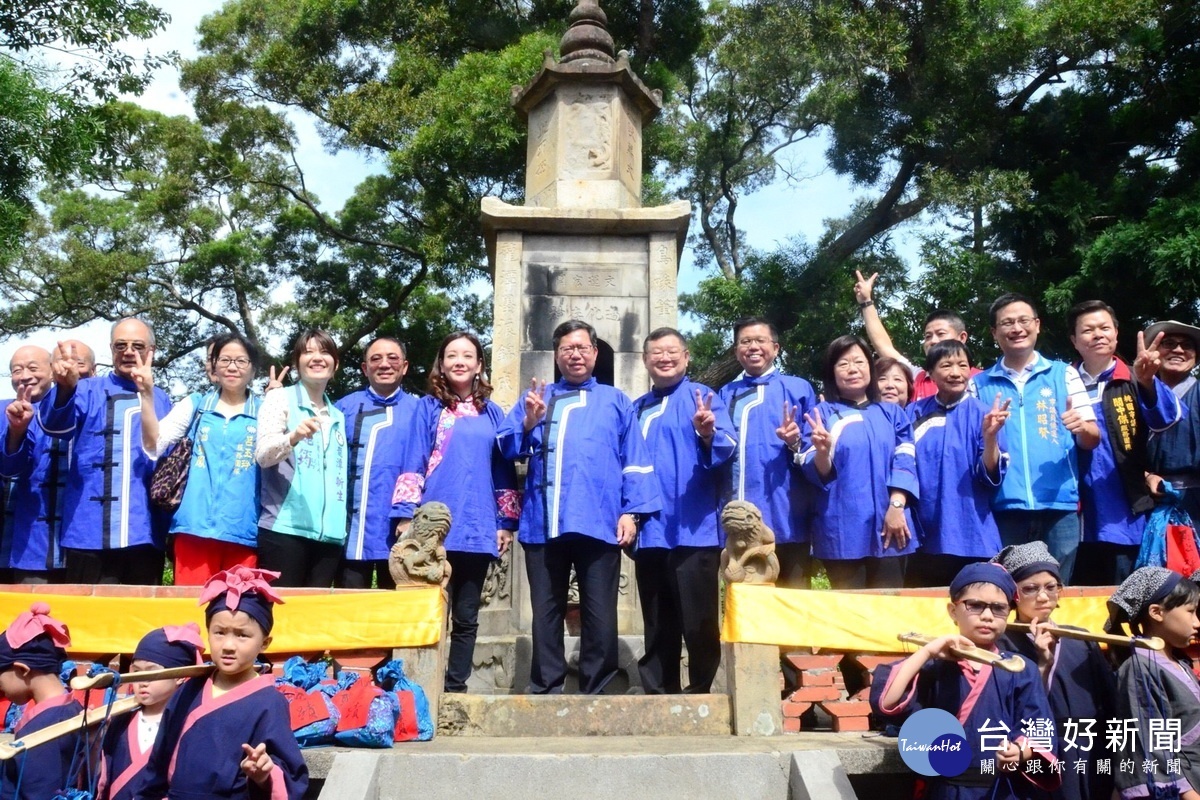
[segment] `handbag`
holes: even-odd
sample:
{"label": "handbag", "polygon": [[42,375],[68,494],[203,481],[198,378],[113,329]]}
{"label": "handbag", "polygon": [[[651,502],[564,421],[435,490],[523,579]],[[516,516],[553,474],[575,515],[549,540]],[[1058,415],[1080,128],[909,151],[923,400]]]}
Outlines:
{"label": "handbag", "polygon": [[149,490],[150,502],[154,507],[172,513],[178,509],[181,503],[188,479],[193,449],[194,430],[201,411],[200,402],[194,399],[195,409],[186,434],[175,445],[167,455],[159,458],[152,473]]}

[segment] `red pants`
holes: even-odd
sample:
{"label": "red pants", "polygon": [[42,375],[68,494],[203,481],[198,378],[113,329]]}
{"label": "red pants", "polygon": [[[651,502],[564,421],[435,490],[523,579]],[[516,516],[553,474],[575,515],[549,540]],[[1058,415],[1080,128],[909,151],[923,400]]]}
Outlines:
{"label": "red pants", "polygon": [[174,540],[174,554],[175,558],[174,583],[178,586],[199,586],[204,584],[214,573],[239,565],[255,568],[257,563],[256,550],[252,547],[186,534],[176,534]]}

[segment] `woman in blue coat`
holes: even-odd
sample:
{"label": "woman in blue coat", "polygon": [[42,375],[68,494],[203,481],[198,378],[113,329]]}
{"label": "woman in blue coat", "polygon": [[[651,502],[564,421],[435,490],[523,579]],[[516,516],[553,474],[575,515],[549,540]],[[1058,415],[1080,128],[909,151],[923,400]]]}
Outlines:
{"label": "woman in blue coat", "polygon": [[428,395],[420,401],[418,435],[425,437],[425,459],[421,474],[414,480],[411,472],[400,475],[393,505],[399,519],[401,504],[437,501],[448,505],[453,522],[445,543],[451,568],[449,587],[452,627],[444,691],[465,693],[471,670],[483,584],[490,565],[507,551],[517,527],[520,506],[513,465],[500,454],[495,430],[504,417],[503,409],[489,399],[492,389],[484,373],[484,351],[477,336],[460,330],[447,336],[441,344],[428,381]]}
{"label": "woman in blue coat", "polygon": [[[796,459],[804,476],[818,488],[814,530],[812,539],[813,555],[823,561],[833,589],[902,587],[906,556],[916,548],[908,504],[919,497],[911,422],[901,406],[880,402],[873,362],[865,342],[852,335],[835,339],[827,349],[823,373],[824,400],[804,417],[802,445]],[[786,420],[780,437],[793,433],[796,422]]]}

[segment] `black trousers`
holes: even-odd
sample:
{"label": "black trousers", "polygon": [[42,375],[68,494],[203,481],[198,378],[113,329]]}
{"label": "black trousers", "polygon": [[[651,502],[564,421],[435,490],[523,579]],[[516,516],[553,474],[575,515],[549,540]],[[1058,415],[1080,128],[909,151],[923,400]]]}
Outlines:
{"label": "black trousers", "polygon": [[161,585],[165,561],[164,552],[151,545],[140,545],[131,547],[105,550],[90,550],[63,548],[65,563],[65,579],[68,583],[143,585]]}
{"label": "black trousers", "polygon": [[645,630],[645,654],[639,661],[639,671],[645,694],[681,693],[681,644],[686,643],[688,654],[688,693],[709,693],[720,662],[718,569],[719,571],[720,548],[679,547],[675,548],[648,548],[637,551],[635,571]]}
{"label": "black trousers", "polygon": [[986,558],[945,554],[930,554],[918,552],[908,560],[904,576],[905,586],[909,588],[948,587],[961,569],[970,564],[986,560]]}
{"label": "black trousers", "polygon": [[523,544],[533,615],[530,693],[562,693],[566,675],[566,662],[564,648],[564,625],[571,567],[575,567],[580,593],[581,637],[579,671],[580,691],[585,694],[599,694],[616,673],[618,665],[617,606],[621,551],[617,545],[603,542],[581,534],[568,533],[543,545]]}
{"label": "black trousers", "polygon": [[343,559],[341,563],[337,584],[338,588],[361,589],[372,589],[372,578],[377,582],[375,588],[391,590],[397,587],[390,573],[387,560],[353,560]]}
{"label": "black trousers", "polygon": [[478,620],[482,589],[490,565],[495,560],[490,554],[469,552],[448,551],[447,556],[452,570],[448,587],[450,598],[451,629],[444,686],[445,692],[465,692],[472,669],[473,654],[478,630]]}
{"label": "black trousers", "polygon": [[1132,573],[1140,550],[1140,545],[1124,545],[1102,542],[1084,542],[1079,545],[1072,581],[1074,585],[1087,586],[1100,586],[1119,585]]}
{"label": "black trousers", "polygon": [[832,589],[839,590],[890,588],[901,588],[904,584],[904,574],[907,556],[884,557],[871,557],[849,560],[827,560],[823,561]]}
{"label": "black trousers", "polygon": [[342,558],[342,544],[316,542],[299,536],[274,532],[260,527],[258,535],[258,568],[280,572],[274,585],[284,587],[301,587],[328,588],[333,585]]}

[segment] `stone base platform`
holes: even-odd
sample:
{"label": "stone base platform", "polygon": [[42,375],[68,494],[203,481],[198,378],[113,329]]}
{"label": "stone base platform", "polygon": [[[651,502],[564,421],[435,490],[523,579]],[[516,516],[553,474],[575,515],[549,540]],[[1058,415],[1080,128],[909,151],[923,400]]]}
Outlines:
{"label": "stone base platform", "polygon": [[438,736],[487,737],[624,736],[728,736],[731,731],[731,709],[729,695],[713,694],[645,696],[641,695],[497,695],[443,694],[438,723]]}
{"label": "stone base platform", "polygon": [[895,739],[836,733],[805,733],[796,735],[754,738],[725,736],[586,736],[521,738],[439,737],[428,743],[404,743],[386,751],[323,749],[305,751],[315,785],[310,797],[325,800],[389,800],[419,796],[424,800],[461,800],[465,797],[494,798],[519,797],[523,800],[642,800],[730,800],[846,800],[911,796],[912,773],[900,761]]}

